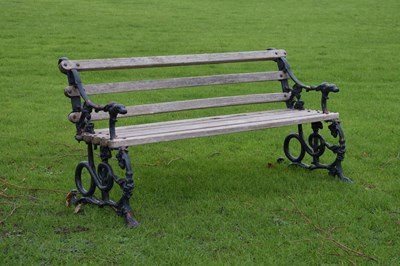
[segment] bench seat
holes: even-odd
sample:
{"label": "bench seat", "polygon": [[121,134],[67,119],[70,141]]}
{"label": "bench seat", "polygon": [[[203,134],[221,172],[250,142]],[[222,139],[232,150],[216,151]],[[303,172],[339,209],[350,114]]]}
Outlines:
{"label": "bench seat", "polygon": [[110,140],[109,128],[95,130],[96,134],[84,133],[82,139],[86,142],[110,148],[115,148],[150,143],[169,141],[181,139],[201,137],[268,128],[331,120],[339,118],[339,114],[334,112],[326,114],[320,111],[312,110],[281,109],[279,110],[274,110],[209,117],[183,120],[152,123],[121,127],[116,127],[117,138]]}

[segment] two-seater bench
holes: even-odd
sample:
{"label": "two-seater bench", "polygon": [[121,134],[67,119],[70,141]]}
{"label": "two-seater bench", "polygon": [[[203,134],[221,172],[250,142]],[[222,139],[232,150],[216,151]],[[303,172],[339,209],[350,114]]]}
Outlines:
{"label": "two-seater bench", "polygon": [[[70,60],[62,57],[58,63],[60,71],[67,75],[69,85],[63,93],[72,101],[72,111],[67,118],[76,125],[76,140],[87,143],[88,160],[79,163],[75,172],[75,181],[77,188],[69,194],[68,199],[74,203],[91,203],[101,206],[107,205],[115,208],[118,214],[125,217],[128,227],[139,225],[133,216],[129,201],[132,195],[134,184],[132,168],[128,154],[128,147],[141,144],[160,142],[217,135],[293,125],[298,125],[298,133],[292,133],[285,138],[283,147],[285,154],[292,164],[311,169],[327,169],[330,174],[346,182],[352,181],[344,176],[341,164],[344,158],[345,146],[344,134],[339,121],[339,114],[335,112],[328,112],[326,103],[330,92],[339,92],[338,87],[334,84],[323,83],[317,86],[306,86],[295,78],[286,59],[286,52],[282,50],[269,49],[262,51],[184,55],[85,60]],[[211,64],[221,64],[247,62],[253,61],[271,61],[277,64],[275,71],[267,72],[237,73],[149,80],[142,80],[83,85],[79,74],[85,71],[170,67]],[[127,106],[114,102],[103,105],[96,104],[89,99],[90,95],[208,86],[213,86],[217,92],[219,85],[273,81],[281,88],[273,93],[244,94],[232,96],[222,95],[217,97],[174,101]],[[128,125],[117,127],[116,122],[118,118],[209,108],[244,105],[274,103],[283,102],[279,109],[234,113],[196,118]],[[304,91],[321,91],[321,111],[306,109],[300,95]],[[328,122],[330,131],[333,137],[338,138],[338,144],[332,145],[327,143],[319,133],[323,122]],[[116,158],[121,168],[126,170],[125,178],[118,177],[113,171],[109,161],[113,150],[117,151]],[[123,196],[116,202],[109,199],[109,193],[115,181],[120,186]],[[320,164],[320,157],[327,148],[337,155],[332,164]],[[299,142],[301,147],[297,155],[293,155],[289,147],[292,140]],[[101,129],[95,128],[93,122],[98,120],[109,120],[109,127]],[[306,139],[302,127],[303,123],[311,123],[313,132]],[[82,180],[83,171],[87,171],[91,177],[90,186],[84,187]],[[95,165],[93,149],[99,146],[101,162]],[[312,157],[311,166],[302,162],[306,153]],[[97,186],[102,192],[101,200],[93,196]]]}

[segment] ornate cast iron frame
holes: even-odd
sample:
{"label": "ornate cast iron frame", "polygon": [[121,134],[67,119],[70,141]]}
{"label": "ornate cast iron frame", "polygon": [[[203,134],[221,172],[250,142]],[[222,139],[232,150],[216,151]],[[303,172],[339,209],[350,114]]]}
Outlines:
{"label": "ornate cast iron frame", "polygon": [[[298,124],[298,133],[291,133],[285,138],[283,147],[286,157],[291,161],[291,165],[295,165],[312,170],[317,169],[327,169],[330,175],[338,177],[342,182],[352,183],[352,180],[344,175],[342,167],[342,162],[344,158],[346,150],[344,132],[338,119],[324,121],[331,124],[328,127],[332,136],[338,139],[338,144],[330,144],[319,134],[319,130],[323,128],[322,122],[315,122],[310,124],[314,133],[311,133],[306,141],[303,130],[302,124]],[[303,89],[307,92],[312,91],[320,91],[322,95],[321,100],[322,113],[328,113],[327,102],[329,93],[335,93],[339,92],[339,88],[335,84],[331,84],[324,82],[317,86],[308,86],[300,82],[294,75],[286,58],[282,57],[276,60],[279,70],[284,71],[294,83],[291,89],[287,80],[281,80],[282,92],[289,92],[292,94],[286,104],[288,108],[295,109],[304,110],[304,101],[301,100],[301,93]],[[336,159],[330,164],[322,164],[319,159],[324,153],[327,148],[336,155]],[[289,146],[292,139],[296,139],[301,145],[300,151],[297,157],[291,154]],[[312,157],[311,166],[302,162],[306,153]]]}
{"label": "ornate cast iron frame", "polygon": [[[97,146],[87,142],[87,150],[88,156],[87,161],[78,162],[75,172],[75,181],[77,189],[72,190],[69,194],[68,200],[75,204],[86,203],[94,204],[100,207],[109,206],[115,209],[117,214],[124,217],[128,227],[135,227],[140,224],[134,217],[129,201],[132,196],[134,185],[134,181],[131,163],[128,153],[128,147],[121,147],[117,149],[112,149],[105,147],[100,147],[100,155],[101,161],[96,168],[93,151]],[[339,138],[339,144],[331,145],[319,134],[319,130],[323,127],[321,122],[312,123],[313,133],[305,140],[302,124],[298,125],[298,133],[289,134],[284,141],[284,152],[287,158],[291,161],[291,165],[295,165],[312,170],[317,169],[327,169],[330,175],[338,177],[343,182],[353,182],[348,178],[344,176],[341,163],[344,159],[346,149],[343,129],[338,120],[328,120],[331,136]],[[66,72],[61,68],[62,73],[67,74],[69,86],[73,86],[78,89],[80,95],[69,95],[66,91],[65,95],[71,99],[72,109],[70,117],[76,126],[76,140],[81,141],[83,133],[94,133],[94,125],[91,121],[91,113],[102,111],[109,113],[109,123],[110,139],[116,138],[115,127],[118,114],[123,114],[127,112],[124,105],[113,102],[103,106],[93,103],[87,95],[82,84],[78,71],[74,69]],[[286,58],[282,57],[276,60],[279,70],[283,71],[288,74],[294,84],[291,89],[287,80],[281,80],[282,91],[292,93],[286,104],[288,108],[304,110],[304,103],[301,99],[301,93],[303,89],[307,92],[313,90],[322,92],[321,105],[323,113],[328,113],[327,104],[329,92],[338,92],[339,88],[334,84],[323,83],[317,86],[306,86],[296,78],[291,70]],[[109,163],[113,150],[117,151],[116,157],[119,167],[125,171],[125,178],[117,177]],[[320,158],[327,148],[337,155],[335,161],[330,164],[320,164]],[[117,202],[110,200],[109,193],[114,183],[118,184],[122,190],[122,196]],[[301,145],[300,153],[297,157],[291,154],[289,146],[292,139],[296,139]],[[82,179],[83,171],[87,171],[91,178],[90,185],[88,189],[83,186]],[[312,157],[311,166],[302,162],[306,153]],[[101,192],[101,199],[95,198],[94,193],[97,187]],[[61,58],[58,63],[62,64],[68,58]],[[78,117],[73,116],[80,112]],[[84,100],[83,105],[80,98]]]}
{"label": "ornate cast iron frame", "polygon": [[[87,161],[83,161],[78,164],[75,171],[75,181],[77,189],[72,190],[68,196],[68,200],[75,204],[86,203],[94,204],[100,207],[109,206],[115,209],[117,214],[124,217],[128,227],[136,227],[140,223],[135,219],[129,202],[133,192],[134,186],[134,181],[132,168],[130,158],[128,154],[128,147],[121,147],[117,149],[111,149],[107,147],[100,147],[100,155],[101,161],[96,168],[93,151],[98,146],[91,143],[87,143],[87,152],[88,156]],[[73,120],[76,126],[76,133],[75,138],[79,141],[83,140],[81,136],[84,133],[94,133],[94,125],[91,121],[91,114],[93,110],[96,112],[103,111],[109,113],[109,123],[110,139],[116,138],[115,127],[118,114],[125,114],[127,111],[125,106],[113,102],[103,106],[97,105],[90,100],[87,95],[82,84],[78,71],[74,69],[63,73],[67,74],[69,86],[73,86],[79,90],[79,95],[75,96],[71,96],[66,93],[66,97],[70,97],[72,106],[72,111],[70,115],[80,113],[79,117]],[[121,169],[125,170],[125,178],[118,177],[114,172],[109,162],[113,150],[117,150],[116,158]],[[113,186],[114,182],[119,185],[122,190],[122,197],[116,202],[109,199],[109,192]],[[82,177],[83,171],[87,171],[91,178],[89,188],[85,188],[82,181]],[[101,192],[101,199],[96,198],[94,194],[97,187]],[[62,64],[62,60],[69,60],[66,58],[61,58],[58,65]],[[81,97],[84,101],[82,106]],[[77,197],[79,193],[82,197]]]}

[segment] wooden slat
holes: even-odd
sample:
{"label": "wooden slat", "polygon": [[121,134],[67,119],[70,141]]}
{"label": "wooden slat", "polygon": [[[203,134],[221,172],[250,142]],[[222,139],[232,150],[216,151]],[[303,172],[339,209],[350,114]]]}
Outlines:
{"label": "wooden slat", "polygon": [[[99,144],[111,147],[118,147],[128,145],[134,145],[157,142],[169,141],[181,139],[202,137],[246,131],[285,126],[289,125],[307,123],[326,120],[329,120],[328,115],[316,114],[312,115],[295,117],[291,116],[284,118],[278,118],[265,121],[264,120],[239,123],[224,123],[223,125],[211,127],[205,126],[198,129],[184,129],[177,131],[168,132],[143,135],[131,137],[120,138],[120,139],[111,141],[107,139],[102,139]],[[337,117],[333,114],[330,114],[331,117]]]}
{"label": "wooden slat", "polygon": [[[165,79],[161,80],[149,80],[130,82],[107,83],[84,85],[87,95],[91,95],[111,93],[116,93],[134,91],[164,89],[189,87],[202,86],[217,85],[241,83],[257,82],[288,79],[287,74],[282,71],[278,71],[274,72],[259,72],[253,73],[231,74],[207,76]],[[79,92],[74,86],[68,86],[65,91],[67,96],[79,96]]]}
{"label": "wooden slat", "polygon": [[[283,118],[294,115],[286,111],[289,109],[280,109],[278,110],[274,110],[257,112],[236,114],[191,119],[170,121],[166,122],[159,122],[129,126],[117,127],[117,132],[119,137],[123,137],[159,133],[172,132],[178,129],[195,129],[204,127],[205,122],[210,127],[219,125],[222,123],[236,123],[244,119],[246,121],[252,121],[262,119],[267,119],[266,114],[267,112],[268,117]],[[93,143],[94,144],[100,144],[100,139],[109,139],[109,131],[108,127],[103,129],[97,129],[95,134],[89,134],[85,136],[85,140]]]}
{"label": "wooden slat", "polygon": [[[209,117],[198,119],[192,119],[184,121],[180,120],[174,121],[144,124],[138,125],[121,127],[117,128],[118,138],[131,137],[145,135],[151,135],[161,133],[175,132],[185,130],[193,130],[208,127],[213,127],[222,126],[228,124],[235,124],[274,120],[279,119],[285,119],[292,118],[299,116],[314,115],[314,113],[303,114],[301,111],[297,112],[293,112],[288,109],[279,109],[281,110],[264,111],[260,112],[246,113],[225,116]],[[96,134],[90,134],[97,139],[109,139],[109,129],[102,129],[100,130],[96,130]]]}
{"label": "wooden slat", "polygon": [[[198,119],[181,121],[173,121],[158,123],[157,127],[152,129],[151,124],[144,125],[146,126],[141,125],[126,127],[123,134],[117,128],[117,135],[123,135],[114,140],[109,140],[107,134],[88,134],[84,136],[85,140],[100,144],[112,148],[116,148],[122,146],[127,146],[189,138],[193,138],[231,133],[245,131],[276,127],[336,119],[339,117],[338,113],[323,114],[322,112],[310,110],[302,110],[304,111],[286,109],[281,112],[270,111],[223,116],[218,119],[218,117],[202,118],[200,123],[192,123],[192,121],[198,121]],[[107,132],[104,128],[101,132]]]}
{"label": "wooden slat", "polygon": [[[121,117],[126,117],[143,115],[179,111],[199,109],[205,108],[220,107],[240,105],[262,103],[285,101],[289,99],[290,95],[289,93],[271,93],[267,94],[258,94],[239,96],[235,96],[211,98],[192,100],[160,103],[156,104],[149,104],[126,107],[127,111],[127,114],[118,116]],[[92,120],[99,120],[108,119],[109,117],[108,113],[101,112],[92,114]]]}
{"label": "wooden slat", "polygon": [[[133,126],[136,131],[145,132],[149,129],[153,131],[164,130],[165,127],[169,127],[173,130],[178,127],[181,127],[182,125],[189,124],[193,126],[204,124],[205,122],[212,121],[218,122],[219,121],[229,121],[238,120],[242,118],[248,119],[251,114],[251,118],[261,117],[265,117],[267,112],[269,116],[282,117],[286,115],[291,115],[291,113],[286,111],[289,109],[280,109],[276,110],[273,110],[256,112],[225,115],[204,117],[191,119],[177,120],[168,121],[168,123],[164,122],[158,122],[128,126],[124,126],[118,127],[118,134],[124,134],[127,132],[132,133]],[[104,136],[109,135],[109,129],[107,128],[95,130],[95,135],[100,136]]]}
{"label": "wooden slat", "polygon": [[79,71],[99,70],[116,69],[139,68],[176,66],[187,65],[212,64],[223,63],[244,62],[253,61],[272,60],[286,56],[286,52],[283,50],[268,50],[264,51],[244,52],[200,54],[167,56],[138,57],[130,58],[98,59],[88,60],[64,60],[60,65],[60,69],[67,71],[75,68]]}

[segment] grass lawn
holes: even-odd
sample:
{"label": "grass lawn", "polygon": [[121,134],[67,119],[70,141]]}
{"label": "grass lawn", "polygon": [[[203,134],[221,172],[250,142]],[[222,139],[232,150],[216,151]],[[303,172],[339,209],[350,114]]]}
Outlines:
{"label": "grass lawn", "polygon": [[[163,264],[236,265],[249,264],[262,265],[400,265],[400,134],[398,101],[400,82],[398,56],[400,52],[399,0],[297,1],[237,1],[181,1],[177,0],[155,1],[102,1],[72,0],[4,1],[0,2],[0,102],[2,107],[0,119],[0,260],[2,265],[159,265]],[[344,184],[329,176],[326,171],[308,171],[276,163],[276,159],[284,155],[282,147],[285,136],[297,128],[292,127],[130,147],[136,183],[132,205],[141,226],[129,231],[112,209],[87,206],[78,214],[64,204],[65,194],[74,187],[73,175],[76,164],[85,158],[85,145],[74,142],[74,127],[67,119],[71,104],[63,94],[67,79],[57,69],[57,58],[64,56],[74,59],[81,59],[262,50],[270,47],[285,49],[294,72],[302,82],[315,85],[325,81],[337,84],[342,91],[329,97],[328,106],[333,111],[339,111],[346,136],[347,152],[343,166],[346,175],[354,180],[354,184]],[[140,78],[151,78],[161,75],[181,76],[193,74],[171,69],[133,72]],[[213,91],[199,92],[192,88],[190,93],[160,91],[156,99],[181,98],[195,93],[205,97]],[[318,108],[320,94],[311,92],[302,94],[307,107]],[[225,70],[214,66],[188,69],[200,75]],[[148,94],[140,92],[133,102],[146,102],[152,100]],[[234,66],[241,71],[265,66],[252,64]],[[195,111],[178,114],[174,118],[202,115]],[[242,94],[248,87],[233,86],[232,93]],[[113,76],[91,76],[99,81]],[[158,115],[154,119],[167,119],[169,115]],[[116,188],[112,196],[117,199],[120,193]]]}

